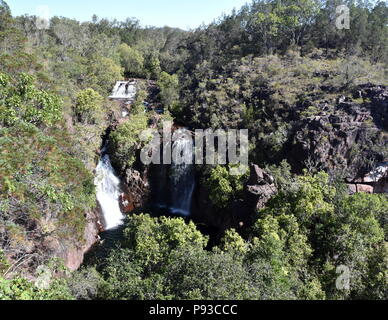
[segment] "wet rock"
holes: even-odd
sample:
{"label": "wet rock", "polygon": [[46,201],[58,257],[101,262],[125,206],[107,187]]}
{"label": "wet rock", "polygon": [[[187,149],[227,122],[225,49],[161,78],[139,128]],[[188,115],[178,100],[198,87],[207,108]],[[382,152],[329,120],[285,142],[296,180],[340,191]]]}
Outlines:
{"label": "wet rock", "polygon": [[124,194],[120,195],[119,200],[120,209],[123,214],[127,214],[133,212],[136,207],[135,206],[135,200],[132,194],[128,194],[122,193]]}
{"label": "wet rock", "polygon": [[147,203],[150,193],[150,185],[148,179],[148,168],[143,168],[141,172],[137,170],[131,168],[126,170],[123,177],[124,187],[124,193],[121,198],[120,201],[123,213],[130,213],[135,209],[143,207]]}

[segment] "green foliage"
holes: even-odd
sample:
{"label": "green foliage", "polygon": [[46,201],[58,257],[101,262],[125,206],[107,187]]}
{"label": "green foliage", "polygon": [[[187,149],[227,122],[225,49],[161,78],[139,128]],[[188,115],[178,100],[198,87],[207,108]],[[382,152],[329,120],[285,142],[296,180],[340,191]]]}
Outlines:
{"label": "green foliage", "polygon": [[139,114],[144,113],[145,109],[145,107],[144,103],[146,100],[148,96],[148,93],[144,85],[144,83],[140,83],[137,88],[137,90],[135,100],[131,106],[131,113],[134,114]]}
{"label": "green foliage", "polygon": [[[295,137],[301,136],[305,145],[312,145],[310,123],[313,118],[333,118],[343,115],[334,102],[340,94],[347,96],[362,83],[385,84],[388,59],[387,3],[349,2],[352,30],[337,30],[332,16],[339,1],[291,0],[257,0],[207,26],[188,32],[170,28],[142,28],[136,19],[121,21],[93,18],[92,22],[80,23],[72,19],[53,17],[49,30],[38,30],[33,17],[12,17],[8,5],[0,0],[0,275],[19,259],[32,269],[50,258],[54,249],[46,244],[59,242],[65,247],[82,242],[86,224],[85,213],[96,205],[92,172],[109,115],[117,109],[103,99],[123,75],[157,80],[161,101],[167,111],[160,119],[173,117],[194,128],[246,128],[250,130],[251,162],[262,164],[281,163],[280,167],[269,166],[280,192],[258,214],[254,227],[243,237],[234,230],[228,230],[219,245],[209,250],[207,238],[198,231],[193,223],[186,223],[181,219],[155,218],[145,215],[128,217],[120,247],[112,250],[97,266],[81,270],[68,279],[69,289],[63,281],[54,280],[49,289],[39,289],[30,282],[17,276],[12,280],[0,279],[0,299],[215,299],[387,299],[387,221],[388,203],[386,196],[360,194],[348,196],[323,173],[294,177],[288,164],[283,162]],[[139,136],[150,124],[143,103],[147,96],[146,90],[139,90],[129,121],[120,123],[110,136],[110,152],[115,166],[121,170],[134,165],[144,142],[139,142]],[[242,199],[245,176],[231,176],[227,167],[218,166],[205,173],[210,199],[219,211]],[[348,162],[354,163],[364,156],[363,149],[383,156],[384,143],[368,137],[368,146],[356,145],[349,152]],[[350,290],[338,290],[336,268],[341,265],[347,266],[351,273]],[[380,128],[377,114],[363,124]],[[370,109],[373,101],[354,100]],[[325,130],[334,130],[330,124]]]}
{"label": "green foliage", "polygon": [[[327,240],[330,244],[330,250],[338,255],[334,257],[329,255],[328,261],[326,263],[323,277],[325,282],[326,288],[334,298],[341,299],[347,298],[356,299],[385,299],[388,281],[387,272],[387,261],[388,261],[386,216],[388,211],[388,200],[386,196],[381,195],[358,194],[354,196],[345,196],[338,204],[336,210],[336,218],[333,224],[333,230],[326,235]],[[344,265],[351,270],[350,291],[340,292],[333,290],[331,281],[333,276],[330,272],[333,266]]]}
{"label": "green foliage", "polygon": [[[292,188],[284,189],[268,203],[268,207],[260,212],[260,216],[293,217],[301,227],[302,232],[307,238],[313,250],[312,260],[317,274],[328,299],[382,299],[387,294],[383,289],[387,282],[386,271],[387,252],[386,239],[386,215],[388,211],[388,198],[382,195],[357,194],[353,196],[343,195],[341,189],[329,183],[328,174],[319,173],[314,176],[307,175],[297,178]],[[343,265],[350,269],[350,290],[338,290],[335,285],[339,275],[335,273],[336,268]]]}
{"label": "green foliage", "polygon": [[0,31],[2,31],[6,28],[8,27],[12,20],[11,11],[7,3],[3,0],[1,0],[0,3]]}
{"label": "green foliage", "polygon": [[114,250],[106,260],[102,273],[106,281],[105,287],[101,289],[102,298],[107,299],[168,299],[173,296],[165,293],[163,276],[168,270],[166,263],[172,262],[171,257],[175,251],[179,251],[184,249],[197,248],[203,249],[207,243],[207,239],[198,231],[193,223],[187,224],[181,219],[170,219],[166,218],[154,219],[147,215],[130,216],[124,230],[124,239],[122,243],[122,249]]}
{"label": "green foliage", "polygon": [[9,268],[9,264],[4,254],[3,250],[0,249],[0,274],[4,274],[7,270]]}
{"label": "green foliage", "polygon": [[240,197],[243,190],[244,179],[247,179],[246,175],[232,175],[230,172],[231,167],[217,166],[210,171],[210,176],[206,180],[205,184],[210,193],[209,196],[213,204],[217,207],[221,209],[226,208],[232,202]]}
{"label": "green foliage", "polygon": [[67,280],[67,284],[73,296],[78,300],[92,300],[96,298],[98,294],[99,289],[103,286],[103,280],[97,270],[89,267],[90,268],[85,268],[77,271],[72,274]]}
{"label": "green foliage", "polygon": [[141,142],[139,138],[144,130],[148,129],[148,116],[144,113],[138,113],[131,116],[130,120],[123,123],[118,126],[116,130],[112,132],[110,136],[111,140],[112,159],[118,168],[124,169],[133,165],[136,159],[136,152],[143,147],[145,142]]}
{"label": "green foliage", "polygon": [[0,300],[74,300],[66,285],[62,280],[56,280],[51,284],[49,289],[38,289],[35,284],[23,278],[18,277],[11,280],[6,280],[0,277]]}
{"label": "green foliage", "polygon": [[203,248],[207,245],[207,240],[196,228],[193,222],[187,224],[181,219],[170,219],[163,217],[158,220],[154,219],[147,215],[133,216],[127,223],[123,232],[125,240],[123,244],[124,248],[129,248],[135,252],[135,259],[139,261],[146,266],[150,267],[155,266],[173,250],[178,250],[184,247],[191,246]]}
{"label": "green foliage", "polygon": [[121,67],[114,62],[116,61],[106,57],[96,56],[91,58],[90,63],[87,70],[88,74],[86,85],[89,87],[102,94],[106,94],[106,93],[111,91],[114,85],[117,80],[122,79],[122,75],[123,71]]}
{"label": "green foliage", "polygon": [[280,164],[279,166],[274,165],[268,166],[266,167],[266,171],[273,177],[276,187],[280,190],[288,190],[293,187],[292,186],[294,181],[291,171],[291,167],[286,160],[283,160]]}
{"label": "green foliage", "polygon": [[15,82],[9,75],[1,74],[0,79],[1,102],[0,143],[0,228],[1,232],[0,246],[6,252],[12,252],[10,259],[31,255],[37,257],[30,262],[31,268],[39,261],[46,261],[50,256],[50,252],[45,250],[38,240],[44,237],[57,237],[65,241],[83,241],[84,229],[86,222],[84,213],[95,205],[95,198],[92,174],[86,169],[80,160],[72,156],[74,149],[71,137],[66,130],[58,127],[63,117],[62,104],[58,97],[37,88],[32,77],[26,74],[14,74]]}
{"label": "green foliage", "polygon": [[166,109],[170,110],[172,112],[177,111],[179,108],[178,104],[179,94],[178,90],[179,86],[179,81],[177,75],[170,75],[166,72],[162,72],[157,82],[157,86],[159,87],[161,100]]}
{"label": "green foliage", "polygon": [[145,67],[147,71],[147,78],[156,79],[158,79],[162,71],[162,70],[159,58],[152,54],[151,55],[145,62]]}
{"label": "green foliage", "polygon": [[96,122],[96,120],[100,120],[102,117],[101,115],[103,112],[102,106],[103,98],[100,94],[96,92],[92,89],[85,89],[87,90],[80,91],[77,95],[76,99],[75,112],[76,116],[80,122],[88,123],[92,124]]}
{"label": "green foliage", "polygon": [[144,59],[141,53],[137,50],[131,47],[124,43],[120,45],[119,50],[121,62],[121,64],[124,68],[127,75],[130,75],[136,77],[142,77],[144,74]]}
{"label": "green foliage", "polygon": [[23,73],[18,76],[16,81],[12,81],[10,76],[6,74],[0,74],[0,123],[7,126],[13,125],[17,122],[24,121],[39,126],[43,125],[47,126],[51,126],[58,122],[62,116],[61,101],[59,97],[48,93],[42,90],[37,89],[34,82],[34,79],[29,75]]}
{"label": "green foliage", "polygon": [[[308,242],[308,239],[301,229],[296,218],[292,215],[280,215],[276,217],[272,216],[267,216],[257,222],[254,229],[257,236],[253,241],[251,251],[248,258],[251,264],[255,264],[257,260],[263,259],[268,264],[267,268],[271,270],[271,278],[267,279],[271,282],[272,291],[265,292],[265,294],[276,294],[276,296],[269,296],[270,299],[291,299],[295,286],[300,294],[299,299],[323,299],[325,295],[321,288],[318,280],[309,269],[308,262],[313,251]],[[260,277],[266,277],[266,274],[261,274]]]}
{"label": "green foliage", "polygon": [[298,298],[319,299],[324,297],[318,281],[307,270],[306,262],[311,254],[306,237],[302,235],[295,220],[284,217],[277,219],[265,219],[258,223],[256,237],[252,242],[247,242],[233,230],[227,232],[223,240],[222,249],[217,247],[210,251],[205,250],[208,240],[196,228],[192,222],[186,224],[182,219],[152,218],[146,215],[128,217],[124,230],[124,238],[119,247],[111,252],[109,256],[100,265],[105,282],[99,291],[99,299],[216,299],[294,299]]}

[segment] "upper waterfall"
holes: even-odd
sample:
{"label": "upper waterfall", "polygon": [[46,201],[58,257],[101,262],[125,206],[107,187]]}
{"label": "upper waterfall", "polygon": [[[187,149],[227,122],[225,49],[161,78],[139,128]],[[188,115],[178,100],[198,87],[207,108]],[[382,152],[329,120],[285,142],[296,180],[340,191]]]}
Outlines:
{"label": "upper waterfall", "polygon": [[112,99],[127,100],[134,101],[137,92],[136,85],[136,81],[117,81],[115,86],[110,97],[108,98]]}

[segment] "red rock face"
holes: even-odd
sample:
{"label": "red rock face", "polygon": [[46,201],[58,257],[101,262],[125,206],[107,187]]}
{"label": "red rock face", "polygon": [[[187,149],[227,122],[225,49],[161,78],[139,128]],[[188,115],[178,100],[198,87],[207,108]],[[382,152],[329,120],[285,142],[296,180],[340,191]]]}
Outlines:
{"label": "red rock face", "polygon": [[120,197],[119,200],[120,208],[123,214],[127,214],[132,212],[136,207],[135,205],[135,201],[132,195],[123,193]]}
{"label": "red rock face", "polygon": [[78,269],[82,264],[84,260],[84,256],[92,247],[92,246],[98,242],[99,238],[98,236],[101,230],[99,228],[99,222],[100,220],[98,210],[93,211],[95,212],[89,212],[86,217],[87,221],[86,227],[84,233],[84,243],[80,244],[70,243],[59,243],[59,240],[55,245],[57,253],[56,255],[64,260],[66,266],[70,271],[74,271]]}

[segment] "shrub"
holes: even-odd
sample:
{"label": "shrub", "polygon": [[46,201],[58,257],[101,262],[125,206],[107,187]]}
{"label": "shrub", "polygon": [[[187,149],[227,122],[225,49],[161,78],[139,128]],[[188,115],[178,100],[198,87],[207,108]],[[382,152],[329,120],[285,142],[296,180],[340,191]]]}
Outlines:
{"label": "shrub", "polygon": [[144,145],[144,142],[141,142],[139,138],[142,132],[148,128],[148,116],[144,113],[139,113],[131,116],[129,120],[119,125],[116,130],[112,132],[110,136],[111,140],[111,149],[112,159],[116,166],[122,170],[127,167],[131,167],[136,161],[136,151],[141,149]]}
{"label": "shrub", "polygon": [[79,92],[76,97],[75,112],[78,121],[83,123],[94,124],[103,117],[103,108],[102,110],[103,97],[98,93],[92,89],[89,88]]}

